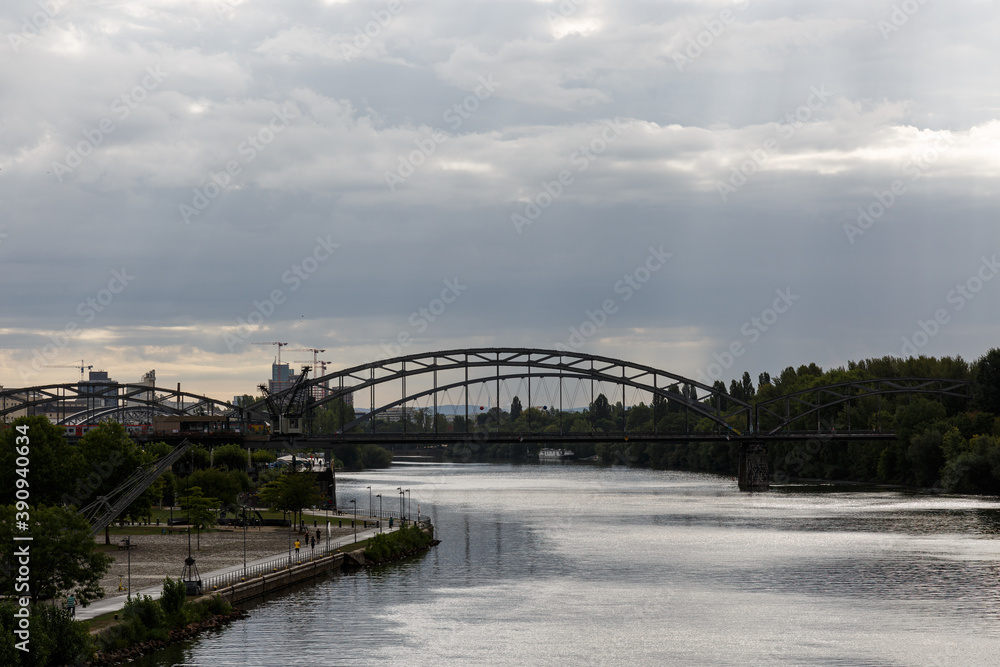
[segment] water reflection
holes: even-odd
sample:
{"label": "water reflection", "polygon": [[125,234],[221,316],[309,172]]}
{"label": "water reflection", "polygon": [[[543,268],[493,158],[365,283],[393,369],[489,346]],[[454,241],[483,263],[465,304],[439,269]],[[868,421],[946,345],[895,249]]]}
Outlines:
{"label": "water reflection", "polygon": [[1000,511],[993,500],[839,488],[785,489],[769,494],[740,495],[730,480],[704,475],[576,466],[526,467],[471,465],[393,469],[338,480],[346,489],[406,486],[434,520],[442,544],[422,558],[399,565],[331,578],[256,606],[249,619],[144,663],[367,665],[478,664],[501,665],[548,664],[931,664],[994,665],[1000,642],[994,620],[1000,612],[998,582]]}

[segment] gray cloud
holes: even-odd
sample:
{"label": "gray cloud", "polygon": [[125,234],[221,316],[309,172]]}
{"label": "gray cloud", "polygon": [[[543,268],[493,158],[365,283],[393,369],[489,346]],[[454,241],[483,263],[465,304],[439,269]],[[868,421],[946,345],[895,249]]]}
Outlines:
{"label": "gray cloud", "polygon": [[[4,286],[0,327],[0,384],[20,385],[18,369],[71,322],[80,326],[54,360],[93,359],[126,380],[154,366],[167,383],[182,381],[225,396],[249,390],[267,374],[268,348],[227,345],[224,338],[277,289],[286,298],[247,340],[287,340],[299,347],[326,347],[333,362],[348,366],[376,356],[404,330],[413,335],[407,352],[468,345],[558,344],[606,297],[622,306],[585,348],[694,374],[788,287],[801,297],[739,360],[754,374],[812,361],[826,365],[899,352],[903,339],[940,308],[953,319],[921,352],[976,357],[996,342],[1000,281],[989,283],[957,312],[947,297],[1000,248],[995,230],[998,124],[993,39],[1000,16],[988,3],[928,4],[883,36],[893,3],[852,1],[817,7],[815,3],[453,2],[160,2],[123,7],[117,2],[63,3],[33,37],[21,33],[39,5],[13,1],[0,14],[0,89],[4,110],[0,126],[0,278]],[[674,256],[626,303],[614,287],[660,245]],[[409,319],[456,276],[470,287],[421,332]],[[340,245],[293,289],[294,268],[313,253],[319,237]],[[906,187],[859,235],[849,230],[897,180]],[[88,305],[122,268],[136,277],[99,311]],[[386,176],[406,164],[412,171],[390,189]],[[46,369],[38,381],[72,377]]]}

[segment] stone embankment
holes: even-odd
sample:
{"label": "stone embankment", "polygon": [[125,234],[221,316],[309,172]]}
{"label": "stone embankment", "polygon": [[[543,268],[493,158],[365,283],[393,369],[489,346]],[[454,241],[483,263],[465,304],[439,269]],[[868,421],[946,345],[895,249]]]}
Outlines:
{"label": "stone embankment", "polygon": [[166,648],[172,644],[191,639],[203,632],[223,627],[236,620],[249,616],[245,610],[235,609],[228,614],[220,615],[198,622],[191,623],[181,628],[177,628],[169,632],[168,641],[151,640],[139,643],[129,647],[105,654],[98,653],[88,665],[92,667],[102,667],[127,663],[146,655]]}

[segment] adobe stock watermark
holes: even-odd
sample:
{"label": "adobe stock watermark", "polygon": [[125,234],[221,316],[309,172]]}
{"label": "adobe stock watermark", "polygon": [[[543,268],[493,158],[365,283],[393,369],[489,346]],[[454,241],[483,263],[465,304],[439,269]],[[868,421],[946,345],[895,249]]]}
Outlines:
{"label": "adobe stock watermark", "polygon": [[902,336],[901,357],[915,356],[946,326],[952,321],[953,314],[961,311],[983,290],[984,286],[1000,273],[1000,264],[997,259],[997,255],[993,254],[990,258],[983,256],[978,270],[964,282],[957,285],[947,293],[945,300],[951,307],[951,312],[946,308],[936,309],[932,316],[926,320],[918,319],[916,330],[909,336]]}
{"label": "adobe stock watermark", "polygon": [[899,30],[909,22],[910,18],[917,14],[922,6],[926,4],[927,0],[904,0],[903,2],[892,5],[892,10],[887,19],[878,19],[877,26],[883,37],[884,41],[889,41],[891,35]]}
{"label": "adobe stock watermark", "polygon": [[742,338],[733,340],[722,353],[716,352],[712,354],[714,361],[708,365],[706,369],[698,371],[694,379],[702,384],[710,386],[716,381],[722,379],[728,370],[732,368],[738,358],[744,355],[750,345],[757,342],[765,332],[771,330],[781,316],[789,311],[796,301],[800,300],[800,295],[793,294],[790,286],[783,289],[775,289],[776,296],[770,307],[764,309],[759,316],[754,316],[742,324],[739,330]]}
{"label": "adobe stock watermark", "polygon": [[[511,220],[518,234],[522,234],[524,227],[529,226],[564,193],[565,189],[574,183],[576,177],[570,169],[563,169],[550,181],[544,179],[541,183],[541,189],[524,205],[523,214],[517,213],[511,214]],[[570,162],[578,174],[586,171],[590,165],[605,153],[610,145],[616,141],[625,131],[625,127],[617,116],[614,121],[604,120],[604,127],[600,133],[585,145],[579,146],[570,157]]]}
{"label": "adobe stock watermark", "polygon": [[954,138],[949,134],[936,137],[934,144],[913,155],[902,171],[908,178],[908,182],[901,179],[894,180],[886,190],[873,192],[874,200],[866,206],[859,206],[856,223],[844,223],[843,228],[849,243],[853,245],[857,237],[862,236],[898,202],[901,196],[908,191],[908,183],[914,183],[924,176],[945,151],[954,144]]}
{"label": "adobe stock watermark", "polygon": [[49,25],[68,3],[68,0],[59,1],[55,0],[36,0],[40,10],[28,16],[22,17],[21,28],[18,32],[11,32],[7,34],[8,41],[15,54],[19,53],[21,48],[30,40],[38,36],[43,29]]}
{"label": "adobe stock watermark", "polygon": [[[727,28],[736,21],[736,15],[732,8],[724,8],[717,16],[702,22],[704,29],[693,36],[689,36],[685,46],[682,51],[674,52],[672,57],[678,72],[683,72],[685,68],[699,58],[726,32]],[[751,0],[731,0],[736,11],[742,11],[748,8]]]}
{"label": "adobe stock watermark", "polygon": [[[93,296],[89,296],[78,304],[75,311],[84,324],[90,324],[96,320],[99,314],[103,313],[136,277],[128,273],[125,267],[120,270],[112,270],[107,286],[97,291]],[[82,332],[81,324],[76,320],[70,320],[62,330],[48,336],[50,342],[39,349],[32,349],[32,358],[28,365],[19,365],[18,371],[23,381],[38,374],[45,365],[52,362],[69,345],[73,338]]]}
{"label": "adobe stock watermark", "polygon": [[379,35],[390,26],[394,18],[402,12],[404,7],[401,0],[388,0],[384,9],[371,11],[372,21],[367,22],[362,26],[355,27],[353,37],[350,41],[342,42],[340,46],[341,54],[348,63],[361,55],[362,51],[370,45],[372,40]]}
{"label": "adobe stock watermark", "polygon": [[159,64],[146,67],[146,74],[139,83],[127,92],[115,98],[110,105],[110,110],[114,118],[107,116],[101,119],[94,128],[82,130],[84,139],[72,147],[67,147],[64,162],[53,161],[52,170],[60,182],[82,164],[84,160],[100,146],[108,135],[112,134],[117,128],[115,118],[120,123],[125,121],[148,97],[151,92],[157,89],[169,74],[162,71]]}
{"label": "adobe stock watermark", "polygon": [[[253,335],[258,327],[275,314],[279,306],[287,301],[287,294],[280,288],[275,288],[262,300],[252,300],[252,307],[247,316],[238,318],[237,323],[233,330],[224,332],[223,339],[230,352],[234,352]],[[320,265],[331,258],[340,245],[332,241],[330,234],[325,237],[316,237],[316,245],[310,253],[283,272],[280,277],[281,283],[290,286],[288,292],[295,292],[319,269]]]}
{"label": "adobe stock watermark", "polygon": [[[619,311],[620,306],[616,298],[606,298],[596,310],[585,310],[585,319],[577,326],[569,327],[570,334],[565,342],[555,343],[555,349],[568,353],[578,351],[607,324],[608,318]],[[653,275],[665,266],[667,261],[674,254],[665,252],[662,245],[658,248],[649,245],[647,258],[632,271],[623,275],[613,286],[614,294],[622,295],[621,302],[626,303],[649,282]]]}
{"label": "adobe stock watermark", "polygon": [[[387,185],[393,194],[397,186],[401,185],[435,154],[439,145],[445,143],[450,136],[438,128],[433,128],[429,137],[414,140],[417,149],[405,155],[398,155],[398,165],[395,171],[384,171],[384,177]],[[462,125],[479,107],[481,102],[489,99],[502,84],[493,80],[492,75],[478,78],[479,84],[472,93],[450,107],[443,113],[442,118],[450,127],[452,132],[457,131]]]}
{"label": "adobe stock watermark", "polygon": [[574,16],[580,6],[586,0],[561,0],[557,6],[558,14],[550,9],[545,11],[546,20],[553,29],[558,28],[565,20]]}
{"label": "adobe stock watermark", "polygon": [[221,20],[232,20],[235,14],[235,11],[245,0],[213,0],[213,8],[217,16]]}
{"label": "adobe stock watermark", "polygon": [[[727,202],[730,195],[734,194],[748,182],[750,178],[763,168],[772,155],[780,150],[781,146],[779,139],[768,138],[758,148],[746,150],[748,157],[738,167],[733,169],[728,182],[717,181],[715,185],[723,202]],[[814,112],[823,108],[833,93],[827,89],[824,83],[818,87],[812,86],[808,97],[805,103],[786,115],[777,128],[778,137],[782,140],[790,140],[801,127],[813,117]]]}
{"label": "adobe stock watermark", "polygon": [[285,104],[290,110],[280,108],[274,111],[271,119],[254,134],[250,135],[236,147],[238,158],[230,159],[219,172],[210,171],[204,184],[193,189],[193,195],[190,205],[184,202],[179,204],[179,213],[185,224],[190,224],[193,219],[207,209],[211,202],[220,196],[232,182],[235,177],[242,173],[244,166],[251,163],[282,133],[299,114],[294,104]]}
{"label": "adobe stock watermark", "polygon": [[412,313],[407,320],[413,332],[408,328],[401,330],[397,335],[393,342],[387,343],[383,341],[381,347],[385,356],[380,355],[373,361],[380,361],[401,356],[403,349],[413,344],[414,334],[422,334],[447,311],[450,306],[468,289],[468,285],[463,285],[457,276],[453,279],[445,279],[439,296],[429,301],[426,307],[420,307]]}

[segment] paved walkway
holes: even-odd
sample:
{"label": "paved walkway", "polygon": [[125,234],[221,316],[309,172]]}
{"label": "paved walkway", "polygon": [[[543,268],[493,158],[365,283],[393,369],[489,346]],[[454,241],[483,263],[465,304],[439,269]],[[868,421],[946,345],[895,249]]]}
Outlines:
{"label": "paved walkway", "polygon": [[[75,620],[88,620],[103,614],[119,611],[123,608],[127,600],[127,595],[121,595],[92,602],[86,607],[77,606]],[[200,574],[202,580],[242,570],[244,566],[241,562],[233,566]],[[135,591],[133,597],[147,595],[154,599],[158,599],[162,594],[162,584]],[[286,551],[247,562],[247,568],[287,557],[289,553]],[[355,539],[354,534],[331,541],[331,550],[354,543]],[[358,530],[357,535],[357,542],[370,538],[380,531],[376,528],[371,528],[367,530]],[[397,531],[398,526],[390,530],[387,526],[382,528],[382,532],[387,533]],[[303,557],[307,557],[303,551]]]}

